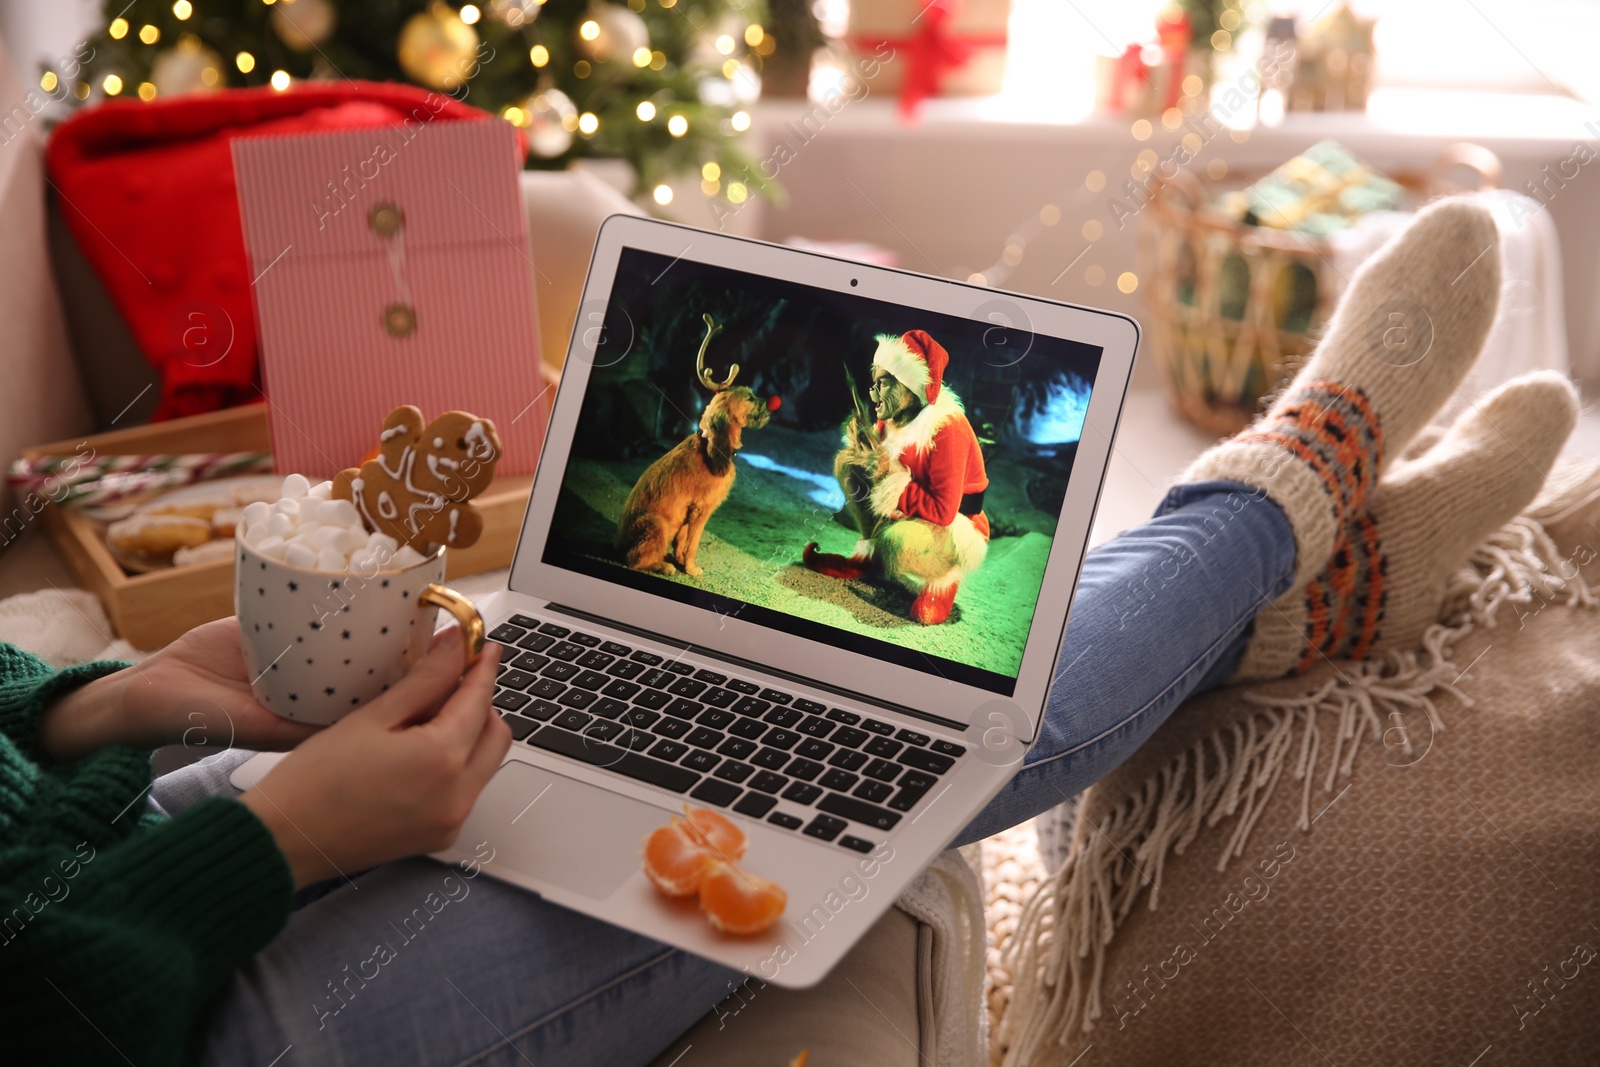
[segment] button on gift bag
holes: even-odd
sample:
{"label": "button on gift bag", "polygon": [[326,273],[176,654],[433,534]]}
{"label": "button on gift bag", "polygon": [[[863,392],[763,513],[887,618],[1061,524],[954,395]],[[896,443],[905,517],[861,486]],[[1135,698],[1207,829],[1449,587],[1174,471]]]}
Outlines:
{"label": "button on gift bag", "polygon": [[360,463],[389,410],[410,403],[429,411],[467,410],[494,420],[505,448],[500,474],[530,474],[536,465],[552,397],[541,375],[532,264],[519,185],[520,155],[513,127],[499,120],[428,122],[424,116],[396,126],[235,140],[233,153],[261,338],[262,368],[277,468],[323,479]]}

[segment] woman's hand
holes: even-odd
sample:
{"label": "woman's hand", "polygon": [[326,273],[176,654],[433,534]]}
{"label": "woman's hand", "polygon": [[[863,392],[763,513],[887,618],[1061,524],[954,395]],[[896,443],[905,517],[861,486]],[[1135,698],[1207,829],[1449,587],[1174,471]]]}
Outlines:
{"label": "woman's hand", "polygon": [[480,791],[499,767],[511,741],[510,730],[491,706],[500,647],[490,642],[479,662],[462,677],[463,647],[459,629],[451,627],[436,637],[430,653],[386,693],[305,740],[240,799],[269,827],[288,861],[297,887],[406,856],[441,850],[453,844]]}

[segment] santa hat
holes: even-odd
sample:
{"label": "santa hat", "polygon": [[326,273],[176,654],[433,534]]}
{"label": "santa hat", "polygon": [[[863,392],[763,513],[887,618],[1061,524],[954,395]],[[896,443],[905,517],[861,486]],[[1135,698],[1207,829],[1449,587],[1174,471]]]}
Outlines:
{"label": "santa hat", "polygon": [[931,405],[937,400],[949,359],[947,351],[924,330],[912,330],[899,335],[878,335],[872,367],[884,369]]}

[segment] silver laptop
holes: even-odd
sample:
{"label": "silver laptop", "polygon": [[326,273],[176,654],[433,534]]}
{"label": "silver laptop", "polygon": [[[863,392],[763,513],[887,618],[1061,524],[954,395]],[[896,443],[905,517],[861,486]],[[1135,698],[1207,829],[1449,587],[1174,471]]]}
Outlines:
{"label": "silver laptop", "polygon": [[[788,987],[819,981],[1019,767],[1043,714],[1134,358],[1139,327],[1123,316],[640,218],[615,216],[601,227],[507,588],[479,603],[494,640],[505,646],[495,702],[517,738],[444,861],[481,861],[486,872],[560,904]],[[688,805],[718,809],[738,824],[750,841],[741,866],[787,890],[785,914],[759,936],[719,935],[690,903],[663,898],[642,873],[642,839]],[[952,436],[879,425],[874,363],[917,386]],[[834,465],[857,424],[881,433],[900,455],[850,502]],[[918,519],[892,557],[880,538],[867,561],[860,525]],[[733,485],[706,473],[732,454]],[[938,482],[940,497],[906,488]]]}

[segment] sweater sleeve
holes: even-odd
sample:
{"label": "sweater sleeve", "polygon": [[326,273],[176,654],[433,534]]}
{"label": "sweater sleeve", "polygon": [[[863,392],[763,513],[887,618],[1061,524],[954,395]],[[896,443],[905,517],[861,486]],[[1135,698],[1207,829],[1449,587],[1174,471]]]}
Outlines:
{"label": "sweater sleeve", "polygon": [[293,889],[291,873],[269,830],[242,803],[214,796],[97,853],[71,855],[63,845],[31,866],[31,878],[7,871],[8,886],[36,889],[18,903],[30,914],[20,929],[7,927],[0,946],[0,1017],[11,1016],[5,1031],[20,1063],[103,1064],[125,1060],[143,1065],[194,1063],[203,1052],[208,1014],[230,974],[274,938],[288,920]]}
{"label": "sweater sleeve", "polygon": [[0,643],[0,731],[28,760],[48,761],[36,748],[36,736],[40,720],[52,702],[69,690],[127,667],[126,662],[100,661],[83,664],[58,671],[42,660],[11,645]]}
{"label": "sweater sleeve", "polygon": [[928,455],[924,476],[920,479],[913,478],[902,492],[899,509],[905,515],[924,519],[941,526],[948,526],[955,520],[963,494],[963,480],[970,452],[969,442],[964,436],[947,427],[936,436],[936,445]]}

